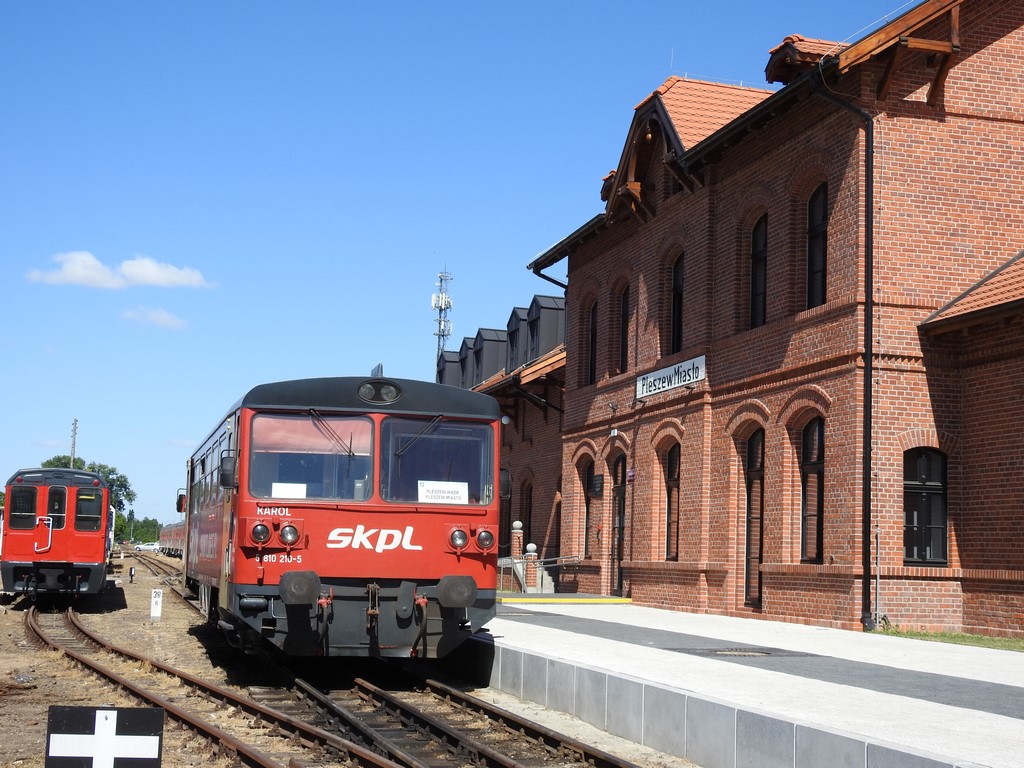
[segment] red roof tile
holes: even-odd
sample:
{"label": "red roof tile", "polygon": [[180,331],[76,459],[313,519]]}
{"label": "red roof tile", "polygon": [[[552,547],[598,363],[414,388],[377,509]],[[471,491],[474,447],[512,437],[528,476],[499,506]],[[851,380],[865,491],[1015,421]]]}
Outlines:
{"label": "red roof tile", "polygon": [[831,53],[836,53],[843,50],[846,46],[837,42],[813,38],[807,38],[801,35],[795,34],[786,37],[781,44],[770,50],[769,53],[773,54],[788,46],[798,53],[820,57]]}
{"label": "red roof tile", "polygon": [[950,330],[980,322],[994,314],[1014,312],[1024,312],[1024,250],[1012,259],[930,316],[923,324],[931,331]]}
{"label": "red roof tile", "polygon": [[674,76],[667,79],[658,90],[638,105],[638,110],[653,98],[660,97],[686,151],[772,94],[771,90],[688,79]]}

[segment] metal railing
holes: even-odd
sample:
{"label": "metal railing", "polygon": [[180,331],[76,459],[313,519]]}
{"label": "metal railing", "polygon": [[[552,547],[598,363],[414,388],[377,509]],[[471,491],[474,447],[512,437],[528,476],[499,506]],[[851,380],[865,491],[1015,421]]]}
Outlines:
{"label": "metal railing", "polygon": [[[519,593],[525,593],[531,591],[544,591],[544,582],[550,568],[564,569],[582,561],[579,556],[563,556],[541,559],[531,555],[500,557],[498,563],[498,585],[499,591]],[[552,585],[551,592],[557,591],[557,585]],[[533,585],[530,576],[530,572],[534,572]]]}

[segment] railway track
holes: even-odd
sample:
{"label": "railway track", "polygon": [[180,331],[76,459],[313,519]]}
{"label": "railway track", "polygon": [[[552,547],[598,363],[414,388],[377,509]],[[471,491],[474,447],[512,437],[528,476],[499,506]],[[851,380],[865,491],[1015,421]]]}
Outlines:
{"label": "railway track", "polygon": [[[157,558],[135,557],[165,587],[183,599],[167,605],[168,613],[147,649],[151,656],[108,642],[71,610],[61,614],[42,614],[33,608],[26,613],[27,632],[150,705],[163,708],[171,718],[209,741],[212,753],[226,755],[243,764],[258,766],[378,766],[415,768],[638,768],[635,764],[558,733],[467,694],[440,681],[421,676],[393,664],[380,665],[387,673],[367,680],[375,665],[359,663],[361,678],[354,678],[338,660],[315,665],[316,685],[285,668],[286,658],[244,655],[231,648],[207,623],[193,626],[189,633],[202,643],[195,654],[177,655],[175,663],[189,667],[187,672],[151,657],[187,631],[181,621],[183,604],[194,611],[196,606],[173,581],[180,571]],[[113,624],[101,623],[105,634],[115,630]]]}
{"label": "railway track", "polygon": [[69,656],[85,667],[129,692],[141,701],[165,710],[167,715],[207,739],[217,752],[225,750],[245,765],[278,768],[282,766],[358,766],[368,768],[397,768],[394,763],[322,729],[262,705],[236,691],[206,682],[190,674],[107,642],[91,633],[80,621],[71,608],[62,614],[41,614],[34,606],[26,614],[27,630],[42,643]]}

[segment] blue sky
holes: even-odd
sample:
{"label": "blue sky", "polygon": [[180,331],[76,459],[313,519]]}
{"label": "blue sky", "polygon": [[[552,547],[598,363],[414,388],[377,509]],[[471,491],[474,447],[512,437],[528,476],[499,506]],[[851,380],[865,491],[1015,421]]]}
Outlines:
{"label": "blue sky", "polygon": [[736,2],[731,3],[563,1],[412,3],[296,2],[125,2],[4,2],[0,6],[0,261],[5,267],[0,343],[3,359],[0,470],[4,477],[71,449],[72,422],[77,419],[76,456],[118,467],[136,490],[135,514],[168,523],[179,518],[172,507],[190,452],[241,395],[259,383],[312,376],[362,375],[379,362],[390,376],[433,379],[438,345],[430,302],[440,270],[452,273],[451,350],[480,328],[504,328],[513,308],[558,288],[527,271],[526,264],[601,211],[600,181],[619,159],[634,107],[672,74],[764,87],[768,51],[789,34],[852,42],[913,5],[890,0],[852,4]]}

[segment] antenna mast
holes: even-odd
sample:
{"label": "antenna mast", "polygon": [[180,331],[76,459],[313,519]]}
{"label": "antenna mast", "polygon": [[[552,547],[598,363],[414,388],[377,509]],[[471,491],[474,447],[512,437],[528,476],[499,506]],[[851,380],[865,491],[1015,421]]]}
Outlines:
{"label": "antenna mast", "polygon": [[437,329],[434,334],[437,338],[437,359],[441,356],[445,349],[447,340],[451,336],[452,326],[447,314],[452,306],[452,301],[448,291],[448,285],[454,277],[445,270],[439,273],[437,285],[440,291],[431,296],[431,308],[437,311]]}

